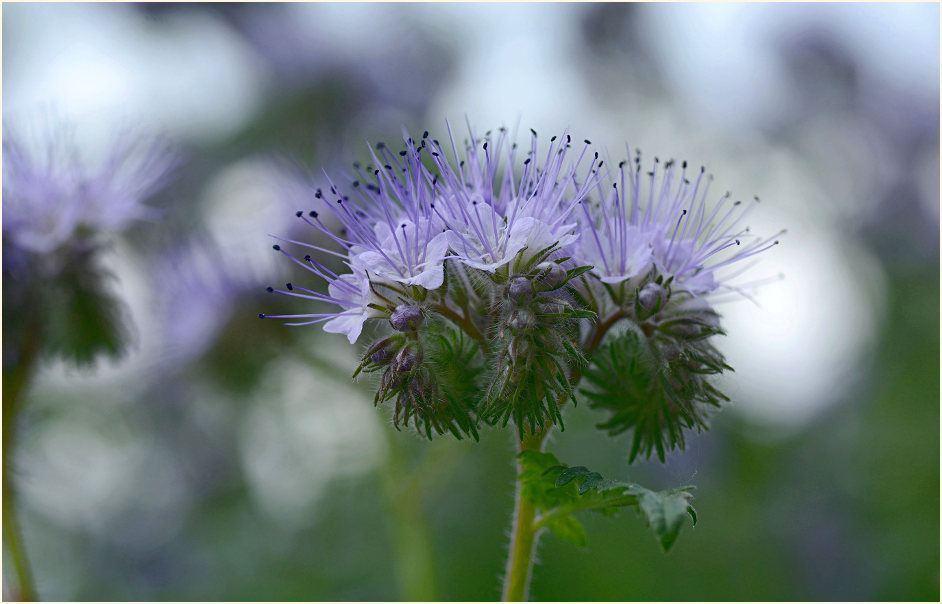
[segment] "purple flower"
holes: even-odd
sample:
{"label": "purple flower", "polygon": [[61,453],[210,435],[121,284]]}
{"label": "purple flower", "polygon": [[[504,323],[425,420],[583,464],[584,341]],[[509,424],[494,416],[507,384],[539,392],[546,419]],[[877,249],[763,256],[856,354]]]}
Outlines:
{"label": "purple flower", "polygon": [[753,235],[742,224],[759,199],[751,203],[731,202],[728,192],[712,207],[707,200],[711,178],[702,167],[695,175],[689,174],[686,161],[679,165],[672,160],[662,165],[656,157],[652,170],[642,175],[640,152],[635,158],[633,167],[621,161],[617,174],[608,176],[608,183],[597,204],[583,204],[583,231],[579,246],[580,260],[594,266],[593,272],[604,282],[615,283],[646,273],[653,267],[663,278],[671,278],[673,285],[700,297],[719,291],[745,293],[729,281],[749,266],[730,272],[729,268],[775,245],[780,234],[764,239]]}
{"label": "purple flower", "polygon": [[[588,141],[574,163],[567,158],[570,136],[552,137],[544,162],[536,162],[537,138],[535,131],[518,180],[514,172],[517,149],[502,127],[494,139],[489,131],[482,139],[475,137],[469,125],[470,142],[466,142],[464,155],[460,155],[449,126],[449,136],[455,164],[449,163],[444,147],[425,132],[418,143],[404,131],[405,150],[394,152],[381,142],[371,152],[372,164],[365,168],[357,164],[342,186],[328,178],[328,188],[317,190],[315,197],[327,201],[340,228],[331,228],[316,211],[297,211],[297,216],[337,245],[332,249],[292,240],[292,244],[342,259],[353,273],[341,275],[330,271],[325,265],[306,255],[303,261],[278,247],[279,251],[329,283],[329,295],[294,288],[289,294],[340,305],[341,312],[297,315],[282,318],[310,319],[300,324],[323,322],[327,331],[344,333],[354,342],[368,318],[387,315],[375,307],[395,308],[397,297],[408,301],[415,286],[427,291],[439,289],[444,281],[444,262],[450,259],[467,267],[492,272],[513,262],[513,269],[548,248],[567,246],[577,240],[574,207],[587,195],[596,179],[597,153],[588,164],[589,175],[581,182],[576,175],[588,152]],[[423,161],[434,164],[430,170]]]}
{"label": "purple flower", "polygon": [[90,165],[75,141],[71,129],[64,124],[48,125],[36,132],[35,140],[28,141],[5,124],[3,142],[3,236],[22,249],[40,254],[52,252],[84,232],[91,234],[122,230],[135,220],[154,217],[155,210],[141,203],[166,183],[166,176],[177,161],[168,146],[161,142],[125,134],[116,137],[101,161]]}
{"label": "purple flower", "polygon": [[598,158],[597,152],[589,164],[585,180],[580,185],[577,175],[588,150],[588,140],[574,163],[568,160],[571,136],[553,137],[542,165],[537,160],[537,133],[532,131],[530,149],[522,163],[522,172],[518,182],[515,177],[517,144],[510,144],[506,129],[500,128],[494,140],[488,131],[483,139],[476,138],[469,124],[470,141],[465,144],[464,160],[459,156],[452,136],[452,148],[460,170],[453,170],[437,140],[428,144],[434,162],[442,175],[443,186],[436,196],[435,211],[448,229],[450,245],[461,262],[471,267],[492,272],[514,260],[518,264],[527,262],[539,252],[553,246],[563,247],[577,240],[572,210],[589,192],[598,176],[593,170]]}
{"label": "purple flower", "polygon": [[297,326],[323,323],[325,331],[329,333],[341,333],[347,336],[351,344],[356,342],[367,319],[385,315],[370,305],[382,305],[386,300],[375,293],[377,288],[384,286],[382,282],[372,282],[366,273],[356,266],[352,265],[353,273],[338,275],[309,256],[305,256],[303,262],[284,251],[278,244],[274,248],[328,283],[328,294],[324,294],[302,287],[287,283],[284,289],[269,287],[267,291],[318,302],[330,303],[341,307],[340,311],[283,315],[268,315],[260,313],[259,318],[293,319],[287,325]]}

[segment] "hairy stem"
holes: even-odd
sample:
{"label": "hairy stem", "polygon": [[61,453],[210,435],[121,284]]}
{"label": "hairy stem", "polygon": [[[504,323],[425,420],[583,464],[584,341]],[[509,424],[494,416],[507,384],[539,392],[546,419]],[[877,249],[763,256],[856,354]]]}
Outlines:
{"label": "hairy stem", "polygon": [[15,366],[3,372],[2,403],[3,408],[2,421],[2,470],[3,538],[12,559],[19,585],[19,600],[24,601],[36,601],[37,595],[31,569],[15,514],[15,491],[12,478],[13,454],[16,435],[17,420],[21,405],[21,397],[32,371],[37,351],[37,339],[33,337],[27,341]]}
{"label": "hairy stem", "polygon": [[[533,563],[533,554],[538,534],[534,526],[536,507],[522,496],[522,481],[518,478],[516,484],[515,509],[510,548],[505,575],[502,601],[517,601],[521,602],[526,600]],[[518,452],[530,449],[540,450],[548,431],[548,426],[533,435],[526,435],[518,443]],[[522,470],[518,463],[518,475]]]}
{"label": "hairy stem", "polygon": [[[546,516],[536,519],[536,506],[522,497],[522,482],[519,477],[522,467],[518,464],[517,472],[515,508],[510,548],[504,580],[502,601],[525,601],[527,594],[533,563],[533,554],[540,531],[552,520]],[[583,346],[583,352],[590,356],[613,325],[626,316],[623,310],[619,309],[598,323]],[[518,443],[518,453],[527,450],[540,450],[553,423],[548,422],[537,433],[525,436]],[[581,376],[581,369],[575,367],[569,377],[569,382],[575,385]],[[565,398],[559,404],[565,403]]]}
{"label": "hairy stem", "polygon": [[466,311],[464,317],[456,313],[445,304],[442,303],[434,306],[435,311],[449,319],[464,330],[466,334],[478,341],[481,345],[486,347],[487,342],[485,337],[469,318]]}

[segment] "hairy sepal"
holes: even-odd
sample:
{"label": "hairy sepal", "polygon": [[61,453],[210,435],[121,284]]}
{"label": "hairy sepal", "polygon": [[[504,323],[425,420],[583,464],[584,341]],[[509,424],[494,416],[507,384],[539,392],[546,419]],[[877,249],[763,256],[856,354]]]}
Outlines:
{"label": "hairy sepal", "polygon": [[430,439],[435,435],[451,434],[460,440],[466,435],[478,440],[478,434],[475,408],[480,397],[478,379],[482,369],[479,346],[455,328],[440,320],[424,321],[421,331],[404,334],[394,334],[375,343],[367,349],[354,375],[361,372],[380,375],[373,404],[393,402],[393,423],[396,428],[412,425],[418,433]]}
{"label": "hairy sepal", "polygon": [[676,295],[658,312],[644,322],[626,321],[626,330],[609,338],[595,353],[591,363],[584,373],[584,388],[579,389],[589,400],[590,407],[611,412],[609,418],[597,426],[613,435],[630,430],[634,432],[628,462],[640,455],[648,458],[654,453],[663,463],[667,452],[686,446],[685,432],[692,429],[699,431],[708,428],[708,414],[729,399],[710,382],[710,376],[732,369],[711,342],[712,336],[722,334],[717,314],[682,291]]}

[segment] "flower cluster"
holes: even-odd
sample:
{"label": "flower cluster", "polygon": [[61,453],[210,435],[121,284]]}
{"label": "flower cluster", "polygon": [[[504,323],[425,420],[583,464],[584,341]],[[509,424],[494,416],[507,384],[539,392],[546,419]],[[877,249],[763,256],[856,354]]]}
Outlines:
{"label": "flower cluster", "polygon": [[116,354],[121,350],[124,329],[116,300],[107,289],[109,274],[100,266],[99,253],[108,241],[107,236],[125,229],[136,220],[152,218],[156,210],[142,203],[167,183],[169,173],[177,162],[177,155],[166,142],[126,133],[115,138],[96,163],[85,148],[79,145],[69,124],[49,119],[29,128],[12,128],[5,123],[3,137],[3,263],[4,299],[4,325],[13,326],[4,337],[5,358],[16,364],[20,349],[36,349],[35,341],[41,342],[42,351],[89,363],[100,351]]}
{"label": "flower cluster", "polygon": [[[343,333],[354,344],[368,320],[384,323],[391,334],[371,345],[357,371],[382,372],[376,402],[396,399],[395,422],[411,420],[426,431],[475,434],[477,418],[492,423],[514,421],[520,434],[563,422],[559,410],[584,374],[592,405],[614,412],[604,426],[614,431],[635,428],[637,451],[663,453],[662,436],[670,447],[682,443],[682,429],[705,426],[702,406],[723,398],[703,377],[726,367],[707,337],[721,331],[711,301],[728,292],[745,292],[730,280],[742,272],[743,262],[778,242],[753,236],[742,224],[753,204],[731,202],[728,194],[712,207],[708,202],[709,179],[703,169],[690,171],[685,163],[655,161],[651,171],[643,173],[640,153],[612,169],[587,140],[576,141],[567,133],[552,137],[542,149],[532,129],[528,148],[520,148],[505,128],[477,137],[470,126],[461,152],[449,125],[447,147],[425,132],[417,142],[404,132],[404,149],[395,152],[382,142],[370,148],[370,162],[314,194],[328,203],[340,228],[332,228],[314,211],[299,210],[296,215],[318,232],[315,244],[287,239],[273,248],[326,283],[326,293],[290,284],[272,291],[309,300],[315,305],[305,314],[258,316],[288,319],[292,325],[322,323],[326,332]],[[619,346],[638,333],[640,338],[614,366],[599,359],[604,347]],[[442,373],[441,355],[460,358],[462,367]],[[630,384],[624,383],[635,367],[647,368]]]}

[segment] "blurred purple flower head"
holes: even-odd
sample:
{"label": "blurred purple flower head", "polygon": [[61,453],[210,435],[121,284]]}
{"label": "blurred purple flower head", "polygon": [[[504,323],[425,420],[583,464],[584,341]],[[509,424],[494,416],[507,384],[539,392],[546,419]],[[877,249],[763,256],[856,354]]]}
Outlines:
{"label": "blurred purple flower head", "polygon": [[92,161],[76,141],[74,131],[68,124],[47,122],[42,127],[28,132],[29,136],[4,124],[3,141],[3,238],[22,250],[40,254],[50,253],[76,238],[123,230],[134,220],[154,218],[156,211],[142,202],[166,184],[168,174],[178,160],[166,142],[124,132],[117,135],[99,161]]}

